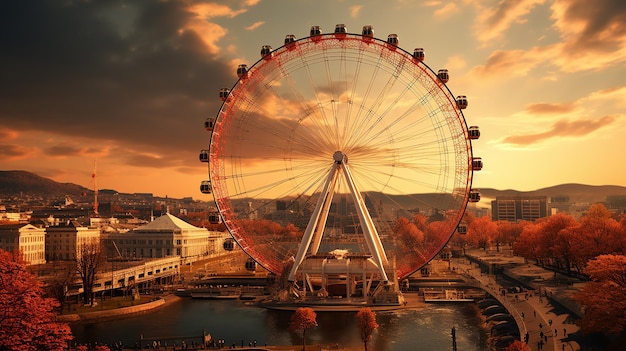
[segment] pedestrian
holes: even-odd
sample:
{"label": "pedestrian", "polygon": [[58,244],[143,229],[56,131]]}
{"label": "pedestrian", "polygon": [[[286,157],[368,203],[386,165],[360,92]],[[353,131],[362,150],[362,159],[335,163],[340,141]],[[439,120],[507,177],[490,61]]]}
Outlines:
{"label": "pedestrian", "polygon": [[548,322],[551,327],[553,322],[552,320],[552,318],[551,320],[550,318]]}
{"label": "pedestrian", "polygon": [[521,316],[523,320],[525,317],[525,316],[524,312],[521,312]]}
{"label": "pedestrian", "polygon": [[539,326],[540,330],[541,330],[543,326],[542,323],[539,323]]}

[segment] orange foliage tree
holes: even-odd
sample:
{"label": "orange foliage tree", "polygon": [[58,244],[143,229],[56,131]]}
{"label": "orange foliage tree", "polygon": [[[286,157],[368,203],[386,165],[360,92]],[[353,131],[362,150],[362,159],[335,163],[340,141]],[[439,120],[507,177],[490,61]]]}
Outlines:
{"label": "orange foliage tree", "polygon": [[582,269],[588,261],[600,255],[607,254],[626,254],[626,232],[623,226],[612,217],[610,212],[601,204],[594,204],[590,208],[585,217],[582,218],[580,225],[574,232],[574,240],[572,240],[572,251],[573,255],[577,260],[574,264]]}
{"label": "orange foliage tree", "polygon": [[290,331],[302,331],[302,350],[304,351],[306,347],[306,331],[311,328],[317,326],[317,322],[316,320],[317,316],[312,308],[302,307],[297,309],[291,317],[289,328]]}
{"label": "orange foliage tree", "polygon": [[0,249],[0,304],[2,311],[0,315],[0,350],[9,350],[32,351],[39,350],[63,350],[68,347],[68,342],[73,339],[69,326],[64,323],[57,322],[54,310],[59,304],[55,299],[43,297],[43,292],[38,281],[27,271],[24,263],[20,257]]}
{"label": "orange foliage tree", "polygon": [[472,246],[486,250],[489,246],[493,239],[496,235],[498,231],[497,225],[487,216],[476,218],[471,221],[468,226],[467,239]]}
{"label": "orange foliage tree", "polygon": [[283,227],[280,223],[265,219],[257,219],[253,220],[245,220],[241,222],[247,232],[255,233],[257,235],[267,237],[269,236],[274,238],[278,241],[299,239],[303,233],[299,228],[292,224]]}
{"label": "orange foliage tree", "polygon": [[626,332],[626,255],[602,255],[588,262],[585,272],[591,280],[574,298],[585,307],[585,313],[582,320],[581,329],[586,333],[598,332],[609,335],[618,335]]}
{"label": "orange foliage tree", "polygon": [[577,221],[572,216],[562,213],[557,214],[547,217],[541,219],[532,224],[529,224],[525,226],[514,246],[514,252],[526,258],[535,259],[538,265],[557,265],[558,256],[556,255],[555,246],[559,237],[563,237],[563,233],[567,230],[578,226]]}
{"label": "orange foliage tree", "polygon": [[499,251],[499,247],[501,244],[512,245],[517,239],[520,235],[524,228],[528,223],[527,221],[518,222],[500,221],[496,222],[497,227],[497,231],[494,238],[492,240],[496,245],[496,250]]}
{"label": "orange foliage tree", "polygon": [[359,310],[356,315],[357,321],[358,319],[357,325],[359,332],[359,334],[364,346],[364,350],[367,351],[368,349],[368,344],[371,339],[373,333],[379,326],[376,321],[376,316],[374,312],[368,307],[364,307]]}
{"label": "orange foliage tree", "polygon": [[516,340],[510,344],[509,345],[506,349],[506,351],[531,351],[531,348],[525,343],[521,341],[517,340]]}

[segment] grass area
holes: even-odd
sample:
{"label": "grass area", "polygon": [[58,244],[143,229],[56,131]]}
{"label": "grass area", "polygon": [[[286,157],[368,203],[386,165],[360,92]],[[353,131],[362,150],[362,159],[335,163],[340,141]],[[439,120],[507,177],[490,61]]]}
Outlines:
{"label": "grass area", "polygon": [[144,296],[140,295],[138,299],[133,300],[132,296],[120,297],[112,297],[108,296],[103,300],[97,297],[94,302],[95,306],[83,306],[82,303],[78,305],[76,303],[72,303],[68,312],[67,306],[64,306],[62,314],[75,314],[92,312],[115,309],[118,308],[134,306],[149,302],[155,299],[155,295],[146,295]]}

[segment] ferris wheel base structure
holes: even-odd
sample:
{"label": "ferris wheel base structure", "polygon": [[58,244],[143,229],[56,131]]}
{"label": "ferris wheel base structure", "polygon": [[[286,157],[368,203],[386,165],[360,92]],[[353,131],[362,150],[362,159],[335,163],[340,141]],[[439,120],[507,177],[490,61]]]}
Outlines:
{"label": "ferris wheel base structure", "polygon": [[[299,298],[308,294],[317,297],[326,298],[330,295],[351,297],[355,296],[366,297],[369,303],[400,304],[404,301],[395,278],[390,282],[386,271],[395,272],[395,267],[389,267],[389,263],[375,226],[358,189],[350,172],[347,155],[340,151],[336,151],[333,155],[333,166],[329,173],[321,195],[304,234],[288,278],[293,296]],[[370,255],[351,255],[341,250],[336,250],[327,254],[318,254],[323,235],[324,225],[327,220],[334,193],[335,193],[338,179],[342,174],[355,204],[359,221]],[[298,290],[298,285],[295,279],[297,272],[301,277],[302,290]],[[357,291],[357,281],[361,282],[361,288]]]}
{"label": "ferris wheel base structure", "polygon": [[236,71],[239,78],[232,88],[222,88],[219,93],[222,105],[216,117],[208,117],[203,125],[211,136],[209,148],[200,151],[200,161],[208,164],[209,179],[201,181],[200,192],[213,195],[221,219],[237,244],[257,263],[287,283],[276,297],[279,302],[322,304],[344,298],[351,303],[375,305],[402,305],[404,300],[398,284],[432,260],[448,243],[454,233],[465,234],[467,229],[463,222],[467,203],[480,201],[480,193],[471,187],[474,172],[482,169],[482,158],[473,156],[472,142],[481,136],[477,126],[467,126],[462,110],[468,107],[466,95],[453,96],[446,84],[450,77],[446,68],[436,72],[424,63],[424,50],[418,47],[411,53],[400,48],[397,34],[391,34],[384,40],[374,38],[373,26],[364,26],[360,34],[348,32],[345,25],[337,24],[333,33],[323,34],[319,26],[311,27],[310,36],[298,40],[290,33],[278,49],[263,44],[260,59],[251,66],[239,64]]}

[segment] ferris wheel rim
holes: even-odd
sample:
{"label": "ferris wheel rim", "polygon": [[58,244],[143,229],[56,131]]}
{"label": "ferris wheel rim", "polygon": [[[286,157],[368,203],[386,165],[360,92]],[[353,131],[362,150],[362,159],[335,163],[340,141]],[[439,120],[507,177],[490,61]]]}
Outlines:
{"label": "ferris wheel rim", "polygon": [[[334,34],[329,33],[316,36],[310,36],[299,39],[292,43],[283,45],[278,48],[271,51],[273,56],[270,60],[283,53],[294,50],[290,47],[302,45],[306,43],[310,44],[315,40],[315,45],[319,44],[320,41],[337,39]],[[455,111],[463,133],[467,154],[466,161],[471,163],[473,156],[472,146],[468,136],[468,127],[462,111],[460,109]],[[232,216],[226,215],[225,224],[237,242],[250,254],[254,257],[255,251],[253,247],[247,245],[246,240],[237,234],[233,227]],[[468,165],[465,177],[464,192],[461,209],[463,213],[468,202],[468,196],[472,185],[473,175],[473,169]],[[381,39],[372,37],[367,39],[370,42],[379,47],[401,52],[405,57],[411,57],[410,53],[398,46],[389,48],[387,43]],[[216,204],[220,212],[229,213],[230,196],[223,196],[221,197],[216,197]],[[219,187],[220,181],[217,168],[214,172],[211,167],[209,170],[209,176],[213,185]],[[248,72],[253,77],[255,70],[269,59],[262,57],[251,66]],[[439,87],[447,98],[451,99],[450,104],[454,101],[454,97],[446,84],[442,83]],[[346,33],[344,37],[339,40],[363,40],[363,36],[358,34],[350,33]],[[230,90],[242,89],[242,85],[248,81],[250,77],[244,78],[240,77]],[[421,61],[414,64],[422,65],[422,68],[428,71],[431,77],[436,75],[435,71],[429,66]],[[219,111],[216,121],[216,125],[222,122],[220,118],[227,101],[224,101]],[[212,134],[210,144],[211,155],[213,160],[214,152],[213,139],[217,134]],[[259,262],[263,267],[272,266],[267,262]],[[277,274],[275,267],[270,267],[270,271]],[[462,212],[458,217],[462,216]]]}

